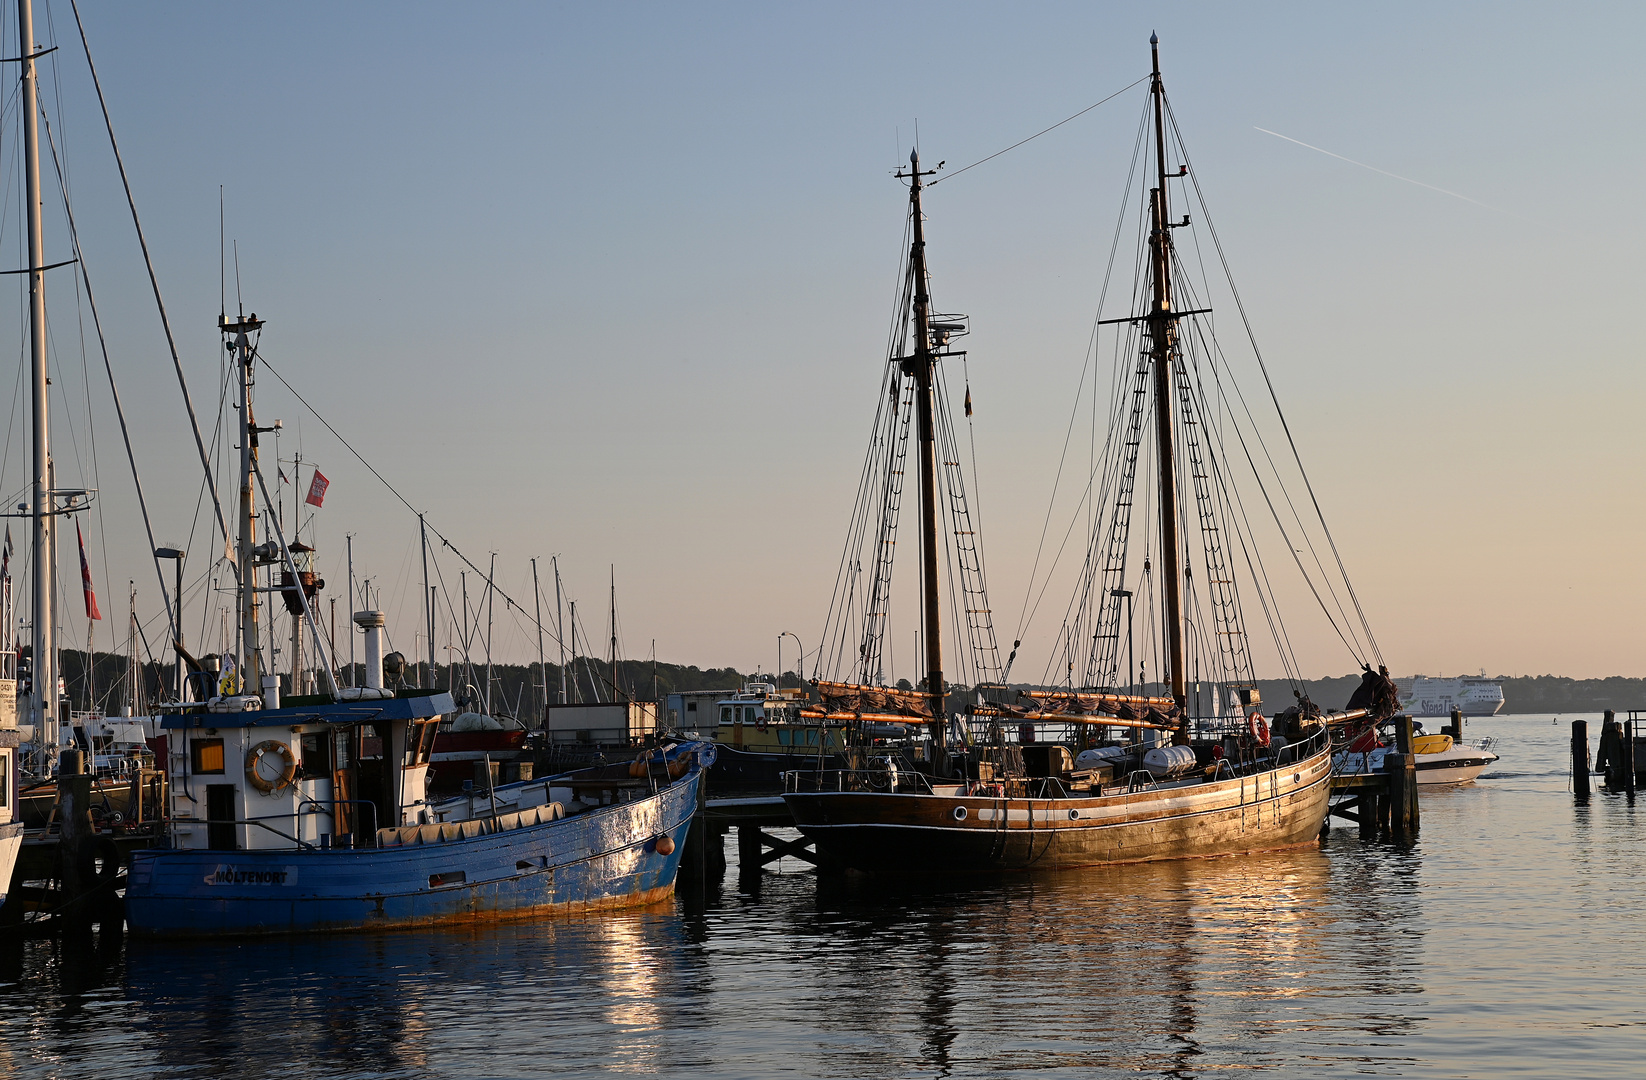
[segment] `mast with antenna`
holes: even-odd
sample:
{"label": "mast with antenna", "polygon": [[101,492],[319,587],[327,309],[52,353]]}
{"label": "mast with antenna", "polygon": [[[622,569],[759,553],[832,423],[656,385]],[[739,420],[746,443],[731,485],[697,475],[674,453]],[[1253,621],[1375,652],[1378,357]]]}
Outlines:
{"label": "mast with antenna", "polygon": [[48,382],[44,288],[44,264],[38,142],[38,93],[35,43],[31,0],[18,0],[19,44],[22,66],[22,114],[24,141],[27,234],[33,423],[32,538],[33,551],[32,686],[30,705],[42,753],[41,771],[50,772],[58,743],[57,678],[53,612],[55,559],[51,518],[54,509],[51,491]]}
{"label": "mast with antenna", "polygon": [[1162,584],[1165,601],[1171,693],[1182,718],[1173,736],[1174,745],[1188,744],[1188,717],[1181,587],[1181,539],[1179,535],[1172,408],[1176,313],[1172,309],[1171,278],[1171,249],[1163,116],[1163,85],[1159,67],[1157,34],[1150,34],[1153,67],[1151,85],[1158,185],[1151,191],[1151,250],[1152,306],[1147,318],[1153,367],[1156,416],[1163,565]]}
{"label": "mast with antenna", "polygon": [[617,637],[615,595],[615,567],[613,563],[609,568],[610,574],[610,650],[609,667],[611,688],[614,695],[613,701],[619,693],[617,669]]}
{"label": "mast with antenna", "polygon": [[560,677],[559,704],[567,704],[567,660],[564,622],[562,616],[562,598],[561,583],[558,567],[557,556],[551,556],[551,562],[554,573],[556,596],[557,637],[560,651]]}
{"label": "mast with antenna", "polygon": [[928,726],[933,743],[934,765],[939,776],[947,772],[945,707],[939,594],[936,447],[933,395],[934,367],[929,324],[930,308],[921,202],[922,178],[936,173],[919,169],[918,150],[911,152],[909,171],[895,174],[910,181],[910,201],[913,236],[910,253],[910,268],[914,289],[913,313],[914,355],[898,359],[903,372],[915,378],[920,475],[923,599],[922,629],[925,648],[927,693],[930,699],[932,719]]}
{"label": "mast with antenna", "polygon": [[541,594],[538,576],[537,560],[534,556],[531,560],[534,590],[534,608],[539,658],[539,676],[540,682],[537,688],[537,712],[540,722],[546,722],[547,688],[546,662],[544,652],[541,615]]}

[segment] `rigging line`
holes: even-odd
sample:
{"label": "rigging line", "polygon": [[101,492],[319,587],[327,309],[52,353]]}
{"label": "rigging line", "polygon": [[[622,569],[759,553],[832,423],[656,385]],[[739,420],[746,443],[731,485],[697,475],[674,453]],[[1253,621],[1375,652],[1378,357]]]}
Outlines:
{"label": "rigging line", "polygon": [[[1034,614],[1029,609],[1029,601],[1043,551],[1046,537],[1055,503],[1056,495],[1072,438],[1072,431],[1080,409],[1080,401],[1088,368],[1093,368],[1094,391],[1097,376],[1095,370],[1097,353],[1096,347],[1103,304],[1111,281],[1115,257],[1128,212],[1127,204],[1132,184],[1135,180],[1137,161],[1142,143],[1144,128],[1141,120],[1134,143],[1134,150],[1125,190],[1111,243],[1111,250],[1103,285],[1100,294],[1098,310],[1094,318],[1088,349],[1088,358],[1083,366],[1066,432],[1065,441],[1048,508],[1024,600],[1017,629],[1013,636],[1015,641],[1021,641]],[[1055,559],[1052,567],[1048,569],[1048,583],[1057,563]],[[1041,592],[1043,598],[1045,590],[1044,585]],[[1037,600],[1035,610],[1039,606]]]}
{"label": "rigging line", "polygon": [[[267,360],[254,346],[253,354],[286,388],[358,460],[404,505],[414,514],[418,513],[417,509],[328,422]],[[486,572],[482,570],[473,562],[448,538],[430,523],[429,531],[476,573],[484,576]],[[509,606],[520,607],[508,594],[498,588],[497,593]]]}
{"label": "rigging line", "polygon": [[1168,98],[1165,104],[1179,148],[1189,169],[1189,176],[1231,291],[1270,395],[1278,413],[1290,447],[1351,599],[1374,654],[1381,666],[1383,659],[1340,554],[1303,464],[1279,401],[1238,289],[1234,283],[1225,252],[1211,219],[1197,175],[1187,153]]}
{"label": "rigging line", "polygon": [[[1314,540],[1299,513],[1275,463],[1249,404],[1245,400],[1244,395],[1238,383],[1231,378],[1231,383],[1247,417],[1251,421],[1253,437],[1262,451],[1294,521],[1297,523],[1301,541],[1309,548],[1309,552],[1322,578],[1321,583],[1332,600],[1343,620],[1344,627],[1333,626],[1342,637],[1345,627],[1351,636],[1355,634],[1346,611],[1332,584],[1331,577],[1327,572],[1319,555]],[[1350,641],[1345,637],[1345,642],[1357,663],[1365,663],[1365,650],[1358,640]],[[1314,591],[1318,601],[1330,620],[1331,616],[1324,599],[1314,587],[1313,581],[1305,567],[1299,561],[1299,569]],[[1202,335],[1202,343],[1206,345],[1206,340],[1198,320],[1194,320],[1195,332]],[[1223,355],[1214,335],[1208,348],[1216,350],[1218,354]],[[1291,541],[1277,517],[1276,522],[1289,546]],[[1261,486],[1261,478],[1257,476],[1255,469],[1255,460],[1248,458],[1254,470],[1254,476]],[[1240,430],[1238,421],[1231,418],[1238,436]],[[1180,278],[1179,285],[1187,290],[1188,282]],[[1218,381],[1220,396],[1223,392],[1221,379]],[[1294,561],[1299,553],[1294,548]],[[1225,356],[1224,369],[1228,368],[1227,360]],[[1191,296],[1193,290],[1188,290]],[[1345,574],[1345,584],[1348,584]],[[1272,514],[1275,508],[1271,507]]]}
{"label": "rigging line", "polygon": [[[92,316],[133,477],[140,509],[151,553],[158,549],[130,437],[128,424],[108,353],[105,337],[78,237],[75,219],[69,198],[50,122],[46,119],[45,128],[53,161],[63,191],[64,207],[73,250],[85,284],[87,300]],[[165,578],[156,558],[154,562],[162,600],[166,597]],[[175,640],[179,640],[180,613],[174,613],[169,620]],[[108,575],[105,550],[105,578]],[[172,605],[166,604],[169,613]]]}
{"label": "rigging line", "polygon": [[1150,79],[1152,75],[1146,75],[1076,113],[1004,149],[942,177],[933,180],[926,186],[931,187],[944,180],[949,179],[996,158],[1064,125]]}
{"label": "rigging line", "polygon": [[[159,312],[200,459],[211,483],[213,502],[218,524],[224,539],[226,552],[230,535],[213,476],[211,463],[202,435],[154,268],[124,164],[112,126],[112,121],[91,54],[76,0],[71,0],[71,5],[105,123],[132,217]],[[231,560],[238,580],[242,569]]]}

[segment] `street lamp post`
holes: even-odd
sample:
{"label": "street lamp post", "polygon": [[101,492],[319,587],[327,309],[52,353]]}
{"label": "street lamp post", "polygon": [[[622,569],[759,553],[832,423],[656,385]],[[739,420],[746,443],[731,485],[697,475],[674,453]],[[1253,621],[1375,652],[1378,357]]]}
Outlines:
{"label": "street lamp post", "polygon": [[778,648],[779,652],[778,665],[778,676],[780,688],[782,674],[781,667],[781,643],[784,636],[793,638],[797,645],[797,681],[804,683],[803,668],[804,649],[800,640],[793,632],[783,631],[778,636]]}

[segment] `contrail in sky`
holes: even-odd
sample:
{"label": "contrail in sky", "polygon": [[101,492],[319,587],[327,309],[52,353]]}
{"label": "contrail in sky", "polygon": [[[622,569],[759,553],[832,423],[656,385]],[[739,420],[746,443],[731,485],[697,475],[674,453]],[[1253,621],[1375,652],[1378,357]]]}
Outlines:
{"label": "contrail in sky", "polygon": [[1303,147],[1391,178],[1459,199],[1477,206],[1513,217],[1521,216],[1458,193],[1393,173],[1367,164],[1258,126],[1254,125],[1255,129]]}

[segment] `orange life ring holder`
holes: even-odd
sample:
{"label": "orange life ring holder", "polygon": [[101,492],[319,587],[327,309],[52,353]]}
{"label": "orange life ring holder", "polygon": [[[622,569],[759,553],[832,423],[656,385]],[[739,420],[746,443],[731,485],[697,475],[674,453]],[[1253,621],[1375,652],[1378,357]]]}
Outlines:
{"label": "orange life ring holder", "polygon": [[1248,734],[1257,745],[1267,747],[1270,743],[1270,729],[1261,713],[1254,712],[1247,721]]}
{"label": "orange life ring holder", "polygon": [[[266,740],[255,745],[247,752],[245,760],[245,774],[247,781],[253,788],[266,795],[274,794],[291,785],[295,779],[297,768],[297,761],[290,748],[286,743],[276,740]],[[271,780],[264,775],[260,767],[267,756],[272,756],[278,759],[280,770],[276,778]]]}
{"label": "orange life ring holder", "polygon": [[765,715],[761,715],[757,720],[756,725],[758,730],[762,731],[766,730],[769,721]]}

